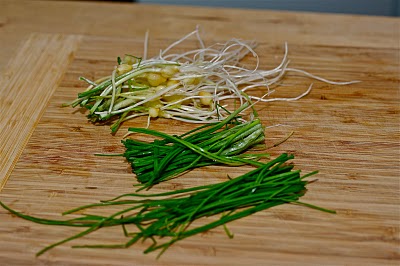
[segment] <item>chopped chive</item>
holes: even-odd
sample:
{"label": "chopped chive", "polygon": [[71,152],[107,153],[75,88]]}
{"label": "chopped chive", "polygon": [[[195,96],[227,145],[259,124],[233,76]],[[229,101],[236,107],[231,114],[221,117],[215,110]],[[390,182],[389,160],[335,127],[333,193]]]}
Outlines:
{"label": "chopped chive", "polygon": [[[120,244],[74,245],[73,248],[125,248],[129,247],[138,241],[150,238],[153,242],[143,253],[147,253],[159,250],[159,256],[176,242],[197,234],[222,226],[228,237],[232,238],[233,234],[226,227],[227,223],[276,206],[289,203],[303,206],[330,213],[335,213],[335,211],[298,201],[306,192],[307,181],[303,178],[317,173],[315,172],[302,176],[299,170],[294,170],[292,165],[286,164],[294,156],[286,154],[282,155],[241,176],[218,183],[202,186],[156,194],[145,194],[135,193],[122,195],[111,200],[79,207],[64,213],[68,214],[84,209],[93,209],[114,206],[123,206],[123,209],[107,216],[88,214],[83,214],[78,218],[66,220],[52,220],[39,218],[23,214],[12,209],[0,201],[1,206],[18,217],[37,223],[52,225],[89,227],[84,231],[50,245],[39,251],[38,256],[57,246],[82,237],[106,227],[121,226],[125,237],[131,237],[126,243]],[[203,224],[192,226],[192,222],[206,217],[223,214],[219,219],[211,221],[203,220]],[[128,232],[126,228],[128,224],[135,225],[138,231]],[[132,199],[126,200],[120,200],[124,196]]]}

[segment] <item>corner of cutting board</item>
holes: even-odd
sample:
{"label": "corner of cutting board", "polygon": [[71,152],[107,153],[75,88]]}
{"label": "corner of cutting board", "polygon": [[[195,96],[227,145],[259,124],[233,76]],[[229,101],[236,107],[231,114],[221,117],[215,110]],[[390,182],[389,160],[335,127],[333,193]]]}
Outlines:
{"label": "corner of cutting board", "polygon": [[[2,90],[0,90],[0,113],[2,118],[0,120],[0,192],[5,186],[28,141],[46,108],[50,99],[60,82],[71,61],[72,61],[82,39],[82,35],[49,34],[47,33],[32,33],[22,44],[17,53],[9,62],[4,73],[0,76],[0,81],[2,85]],[[48,71],[50,69],[56,71]]]}

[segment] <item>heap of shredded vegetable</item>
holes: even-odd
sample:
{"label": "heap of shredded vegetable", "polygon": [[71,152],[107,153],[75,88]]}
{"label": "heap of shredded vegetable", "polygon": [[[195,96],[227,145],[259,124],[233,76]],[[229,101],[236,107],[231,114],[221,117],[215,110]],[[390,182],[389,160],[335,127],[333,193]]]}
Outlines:
{"label": "heap of shredded vegetable", "polygon": [[[288,67],[288,48],[285,43],[285,52],[281,63],[273,69],[267,70],[259,69],[259,58],[254,49],[257,44],[253,41],[246,41],[238,39],[232,39],[222,43],[217,43],[206,47],[197,29],[160,51],[158,56],[146,60],[147,52],[148,34],[146,34],[143,58],[127,55],[122,59],[118,58],[118,64],[109,76],[93,81],[80,77],[90,85],[85,91],[78,94],[78,98],[66,105],[86,107],[89,111],[88,118],[93,122],[104,121],[113,118],[112,132],[116,132],[122,122],[140,116],[147,116],[149,124],[151,118],[161,117],[194,123],[213,123],[223,119],[240,106],[249,101],[261,101],[265,102],[281,100],[285,101],[296,100],[308,94],[311,86],[302,94],[292,98],[271,98],[270,86],[280,81],[287,72],[296,72],[309,77],[333,84],[342,85],[349,84],[354,82],[333,82],[313,75],[302,70]],[[171,50],[186,40],[193,37],[198,39],[199,48],[178,54],[170,53]],[[256,57],[256,65],[251,69],[241,65],[241,60],[248,55]],[[258,97],[249,92],[256,88],[264,92],[262,97]]]}
{"label": "heap of shredded vegetable", "polygon": [[205,124],[181,135],[172,136],[155,130],[140,128],[129,128],[128,131],[132,133],[143,133],[157,138],[150,142],[145,142],[133,139],[122,140],[127,151],[122,154],[131,165],[137,179],[142,185],[142,189],[149,189],[154,185],[171,179],[185,172],[195,168],[212,165],[227,165],[231,166],[252,165],[256,167],[260,167],[264,164],[258,160],[269,157],[269,154],[263,153],[244,153],[247,151],[265,149],[265,142],[264,128],[258,118],[247,122],[239,122],[237,114],[247,107],[246,103],[225,119],[220,122],[212,124]]}
{"label": "heap of shredded vegetable", "polygon": [[[293,170],[293,166],[285,163],[294,158],[292,155],[283,154],[278,157],[245,174],[233,179],[214,184],[200,186],[157,194],[146,194],[132,193],[121,195],[113,199],[83,206],[64,212],[65,215],[88,209],[93,213],[96,208],[111,207],[123,207],[123,210],[114,210],[112,214],[104,216],[100,214],[89,214],[85,213],[76,218],[61,220],[54,220],[35,217],[21,213],[9,207],[0,201],[0,205],[13,214],[26,220],[41,224],[87,228],[76,234],[45,247],[36,254],[38,256],[55,247],[73,240],[80,238],[107,227],[121,226],[126,238],[125,243],[117,244],[75,245],[74,248],[128,248],[139,241],[152,240],[144,253],[160,251],[159,256],[173,244],[188,237],[210,230],[222,225],[229,237],[233,237],[226,227],[227,223],[279,205],[288,203],[305,206],[329,213],[335,213],[335,211],[301,202],[300,198],[306,193],[306,186],[309,182],[304,179],[315,174],[314,172],[301,176],[301,170]],[[207,217],[214,217],[214,219],[201,219]]]}

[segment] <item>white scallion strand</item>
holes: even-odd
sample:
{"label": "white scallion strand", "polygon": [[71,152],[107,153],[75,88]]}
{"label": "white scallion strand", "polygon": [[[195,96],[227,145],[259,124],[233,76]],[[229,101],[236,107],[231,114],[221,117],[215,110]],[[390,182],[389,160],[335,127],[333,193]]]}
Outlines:
{"label": "white scallion strand", "polygon": [[[238,107],[249,101],[262,102],[285,101],[295,101],[305,96],[311,91],[312,85],[304,92],[297,96],[286,98],[271,98],[273,91],[270,86],[278,87],[286,73],[292,72],[333,85],[348,85],[359,81],[341,82],[333,81],[314,75],[303,70],[289,67],[288,50],[288,44],[284,44],[284,55],[279,65],[269,70],[259,70],[260,59],[254,49],[258,45],[253,41],[245,41],[234,38],[224,43],[216,43],[210,46],[206,46],[200,35],[199,26],[196,29],[159,52],[158,56],[147,59],[149,36],[149,31],[145,35],[143,58],[127,55],[122,62],[115,68],[110,76],[94,81],[83,78],[89,85],[83,96],[72,103],[84,105],[91,102],[90,108],[92,119],[104,120],[116,115],[121,116],[118,123],[144,115],[148,115],[148,126],[151,118],[162,117],[193,123],[212,123],[222,120]],[[198,48],[180,53],[172,53],[178,46],[191,38],[197,39]],[[253,56],[256,60],[254,68],[250,69],[240,65],[241,60],[248,55]],[[258,91],[266,90],[262,96],[251,95],[254,88]]]}

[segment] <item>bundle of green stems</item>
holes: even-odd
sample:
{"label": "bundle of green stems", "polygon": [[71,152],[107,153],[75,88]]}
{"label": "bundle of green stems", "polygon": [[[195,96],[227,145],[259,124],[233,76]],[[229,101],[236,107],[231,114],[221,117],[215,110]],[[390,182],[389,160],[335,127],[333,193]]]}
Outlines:
{"label": "bundle of green stems", "polygon": [[[65,220],[54,220],[39,218],[23,214],[12,209],[0,202],[0,205],[15,215],[34,222],[42,224],[78,227],[87,227],[84,231],[48,246],[37,253],[39,255],[56,246],[84,236],[101,229],[113,226],[121,226],[127,241],[121,244],[77,245],[73,248],[126,248],[141,240],[149,239],[153,241],[144,252],[147,253],[158,250],[160,255],[174,243],[191,236],[201,233],[219,226],[223,226],[228,236],[233,237],[225,225],[229,222],[245,217],[257,212],[279,205],[287,203],[297,204],[328,212],[333,211],[300,202],[299,198],[305,194],[307,182],[305,178],[316,173],[316,171],[301,177],[300,170],[294,170],[292,165],[285,163],[294,156],[283,154],[276,158],[247,173],[233,179],[229,179],[223,182],[156,194],[141,194],[137,193],[125,194],[109,200],[76,208],[64,213],[64,215],[87,209],[115,206],[122,206],[122,209],[107,216],[92,214],[82,214],[81,217]],[[201,225],[192,226],[193,221],[199,220],[203,221]],[[133,225],[136,229],[132,231],[127,230],[127,225]],[[214,219],[206,218],[214,215]]]}
{"label": "bundle of green stems", "polygon": [[158,183],[168,180],[194,168],[211,165],[219,165],[238,166],[247,164],[258,167],[262,165],[259,159],[270,156],[265,153],[245,153],[248,149],[255,150],[265,147],[265,139],[264,128],[259,119],[254,119],[250,121],[246,121],[238,119],[238,114],[249,105],[245,104],[239,108],[225,119],[217,123],[203,125],[193,130],[179,136],[174,136],[153,130],[141,128],[129,128],[130,132],[146,134],[158,138],[150,142],[141,141],[133,139],[122,140],[126,150],[123,155],[132,166],[132,170],[135,174],[139,182],[143,184],[143,188],[148,188]]}

